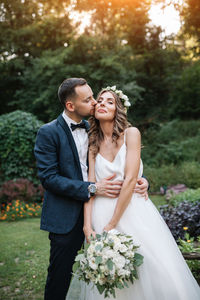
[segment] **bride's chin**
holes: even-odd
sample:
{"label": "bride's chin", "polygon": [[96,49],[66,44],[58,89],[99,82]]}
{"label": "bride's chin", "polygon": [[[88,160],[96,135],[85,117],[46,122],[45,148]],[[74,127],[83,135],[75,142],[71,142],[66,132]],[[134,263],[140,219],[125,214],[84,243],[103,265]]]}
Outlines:
{"label": "bride's chin", "polygon": [[103,120],[105,121],[110,120],[109,116],[105,114],[103,114],[95,113],[95,118],[100,121],[100,120],[104,121]]}

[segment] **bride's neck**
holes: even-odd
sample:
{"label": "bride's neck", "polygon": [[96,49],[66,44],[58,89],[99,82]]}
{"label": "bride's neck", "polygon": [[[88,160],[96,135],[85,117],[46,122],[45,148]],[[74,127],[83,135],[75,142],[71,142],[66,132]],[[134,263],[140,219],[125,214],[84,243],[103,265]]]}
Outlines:
{"label": "bride's neck", "polygon": [[103,132],[104,140],[108,140],[108,139],[112,138],[113,131],[114,125],[113,121],[112,123],[110,122],[101,122],[100,125],[102,132]]}

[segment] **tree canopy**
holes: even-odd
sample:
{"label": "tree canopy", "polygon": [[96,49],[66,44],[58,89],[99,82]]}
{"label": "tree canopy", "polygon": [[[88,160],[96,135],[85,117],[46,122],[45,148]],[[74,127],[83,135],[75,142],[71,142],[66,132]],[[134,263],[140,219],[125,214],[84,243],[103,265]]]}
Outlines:
{"label": "tree canopy", "polygon": [[[76,0],[72,1],[34,0],[3,0],[0,6],[0,39],[1,45],[0,64],[1,114],[18,109],[33,113],[41,120],[48,121],[56,117],[58,113],[62,110],[57,99],[57,88],[65,78],[74,76],[86,78],[96,94],[104,86],[115,84],[126,93],[134,104],[129,111],[130,120],[142,126],[150,127],[150,124],[162,122],[175,118],[186,119],[198,118],[200,104],[198,87],[200,83],[199,72],[199,46],[198,42],[200,38],[200,5],[198,0],[185,0],[181,7],[176,0],[171,1],[180,12],[182,19],[181,34],[176,37],[161,37],[162,29],[149,23],[150,0]],[[91,17],[91,21],[82,34],[79,28],[82,19],[75,22],[73,15],[78,12],[89,13]],[[185,39],[195,38],[195,47],[189,49],[196,58],[196,62],[186,57]],[[170,1],[160,0],[153,0],[167,6]]]}

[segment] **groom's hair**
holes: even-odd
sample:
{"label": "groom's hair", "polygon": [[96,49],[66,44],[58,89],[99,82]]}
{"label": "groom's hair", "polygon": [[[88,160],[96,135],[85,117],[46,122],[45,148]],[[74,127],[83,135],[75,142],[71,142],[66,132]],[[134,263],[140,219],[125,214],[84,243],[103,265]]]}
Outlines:
{"label": "groom's hair", "polygon": [[58,90],[58,96],[61,103],[64,107],[65,109],[65,104],[68,99],[71,98],[75,98],[76,94],[75,89],[77,86],[81,86],[87,84],[87,81],[83,78],[68,78],[63,81]]}

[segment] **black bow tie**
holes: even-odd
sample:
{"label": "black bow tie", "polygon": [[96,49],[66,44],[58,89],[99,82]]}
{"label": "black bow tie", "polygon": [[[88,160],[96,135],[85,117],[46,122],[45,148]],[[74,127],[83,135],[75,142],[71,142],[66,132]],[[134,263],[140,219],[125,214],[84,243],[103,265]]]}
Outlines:
{"label": "black bow tie", "polygon": [[78,128],[82,128],[86,130],[87,131],[86,123],[82,121],[81,123],[75,124],[71,123],[71,126],[70,124],[72,131],[73,131]]}

